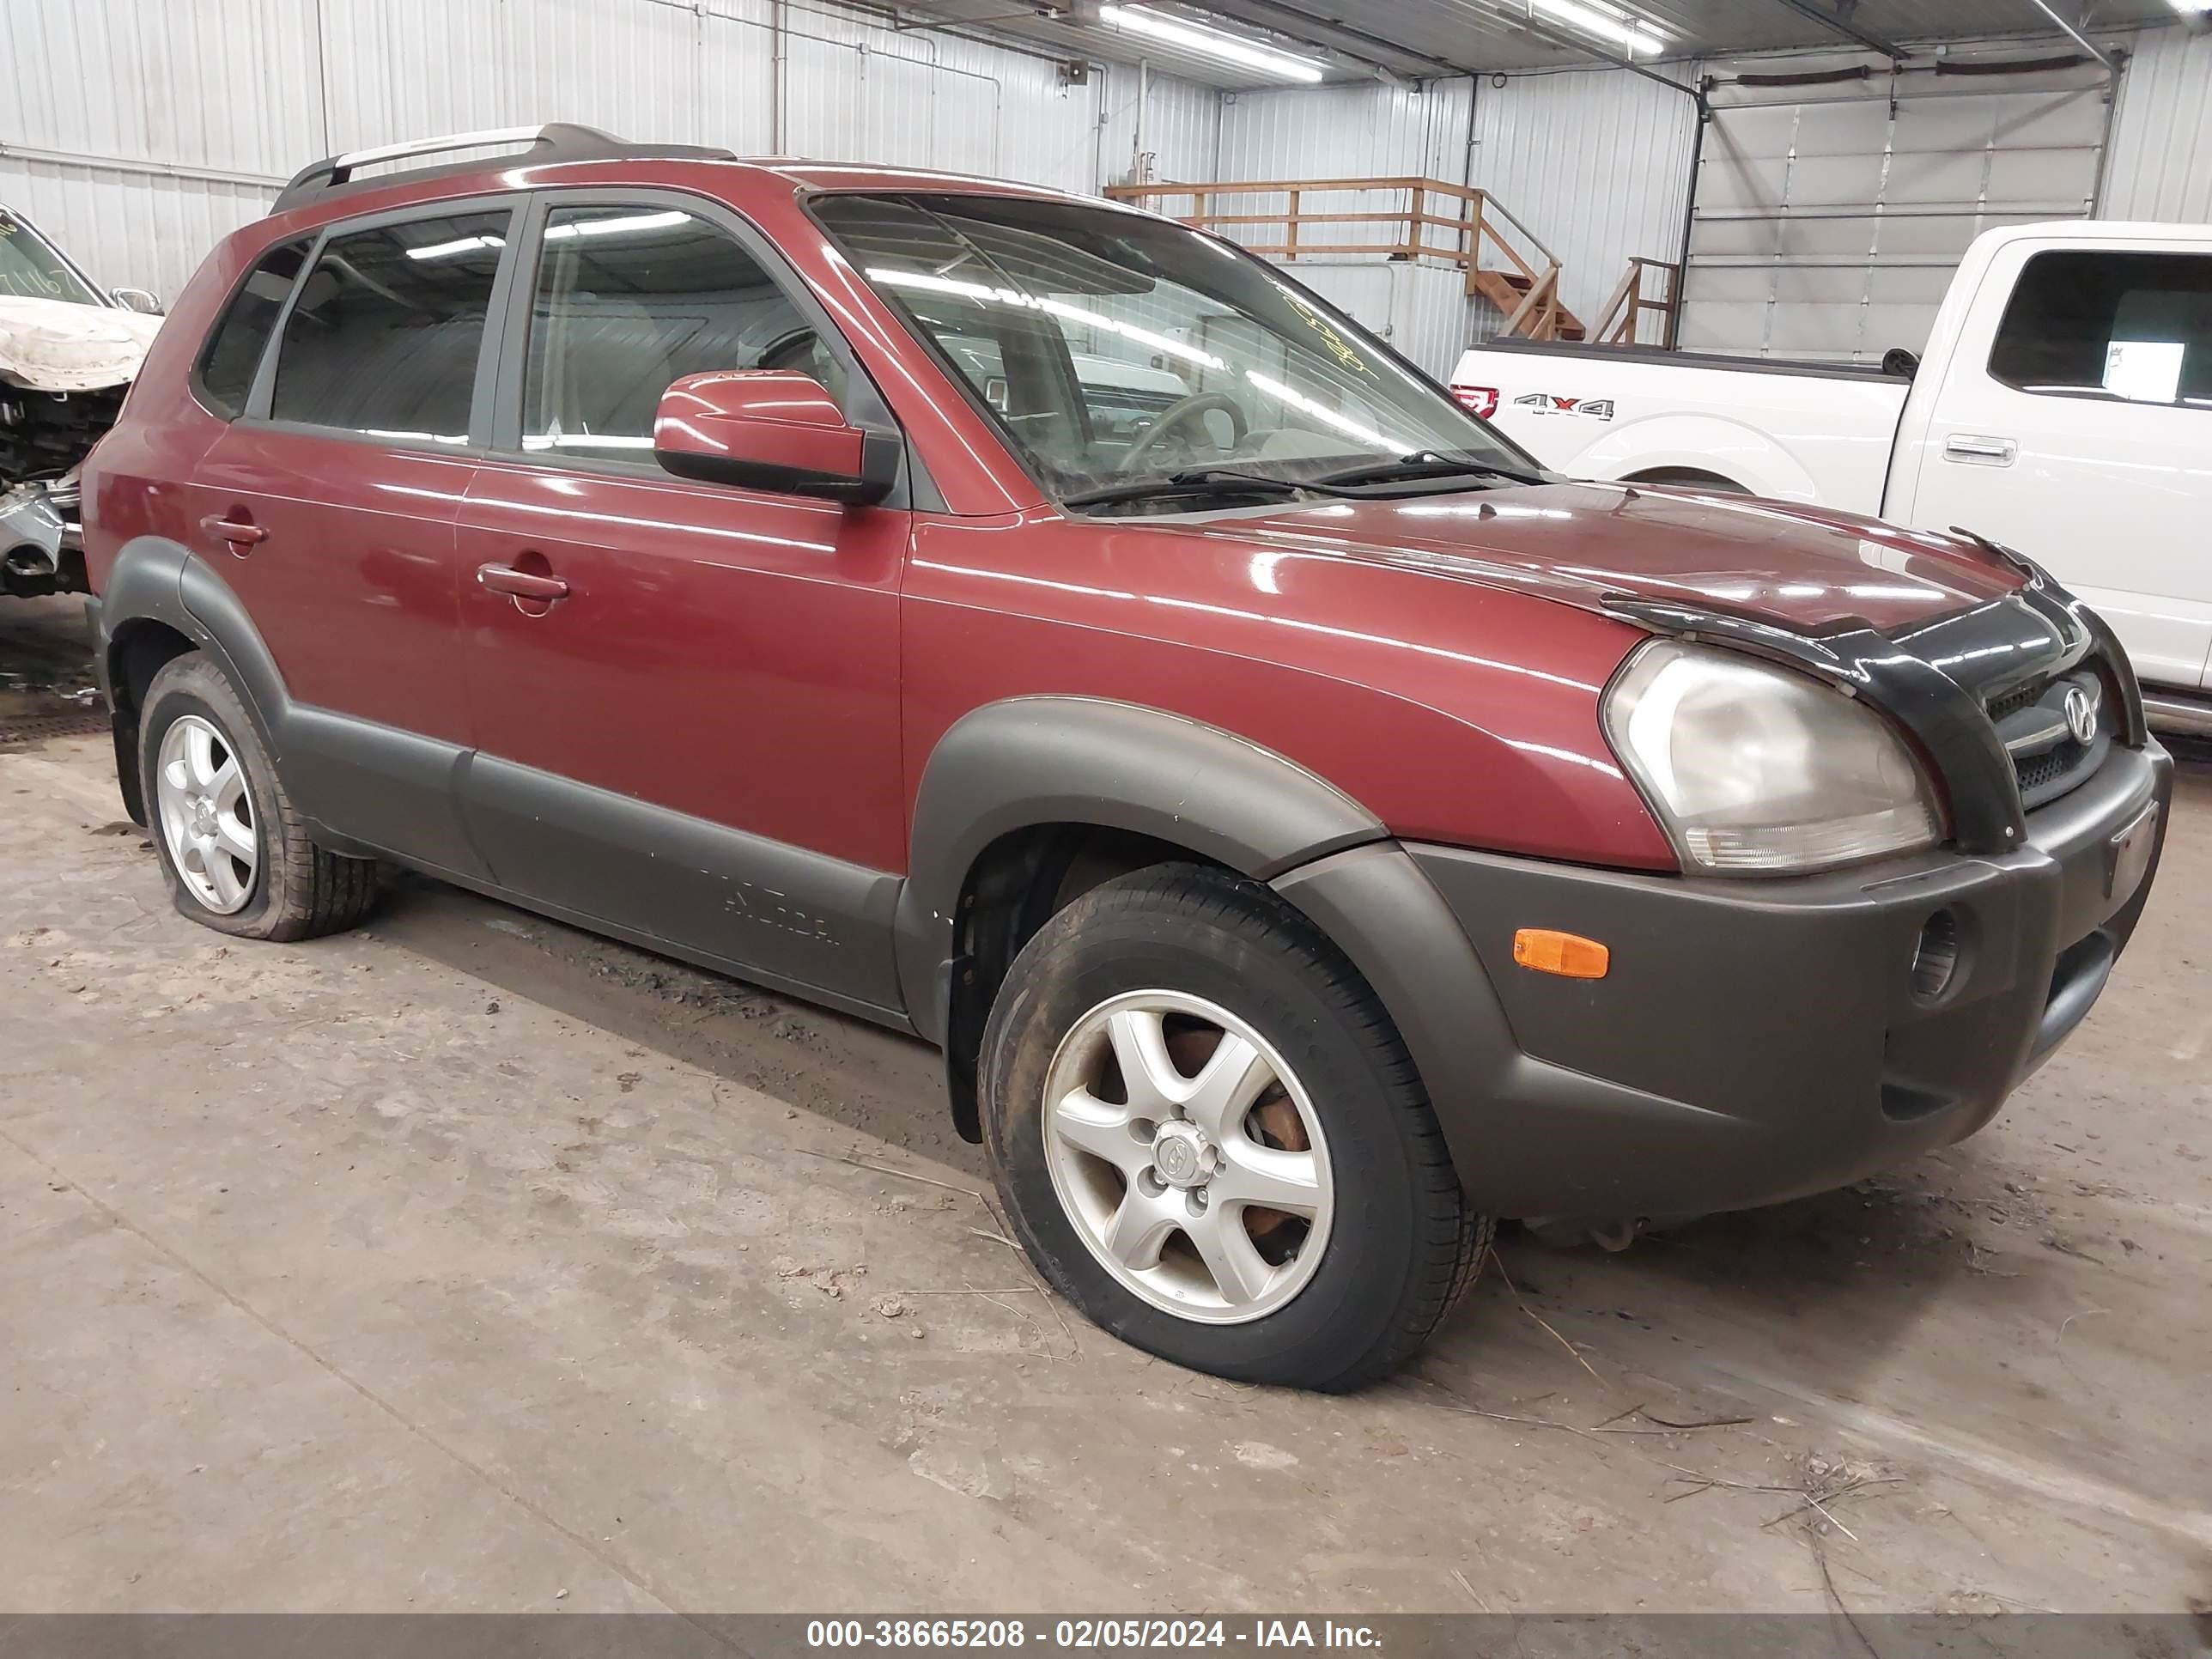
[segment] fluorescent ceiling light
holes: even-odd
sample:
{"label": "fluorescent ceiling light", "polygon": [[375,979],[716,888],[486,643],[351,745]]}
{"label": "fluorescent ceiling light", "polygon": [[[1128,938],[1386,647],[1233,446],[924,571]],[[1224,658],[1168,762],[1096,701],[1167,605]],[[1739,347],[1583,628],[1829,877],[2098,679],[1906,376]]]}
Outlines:
{"label": "fluorescent ceiling light", "polygon": [[676,227],[690,223],[690,216],[681,211],[669,210],[593,220],[576,220],[550,227],[544,233],[545,240],[561,240],[629,233]]}
{"label": "fluorescent ceiling light", "polygon": [[927,290],[973,300],[1042,311],[1049,314],[1118,335],[1156,351],[1183,358],[1204,368],[1219,369],[1226,367],[1223,360],[1173,338],[1061,301],[929,274],[885,268],[867,268],[866,275],[872,282]]}
{"label": "fluorescent ceiling light", "polygon": [[1604,3],[1602,0],[1528,0],[1533,12],[1626,48],[1632,56],[1638,53],[1653,54],[1663,49],[1668,40],[1656,26],[1618,7]]}
{"label": "fluorescent ceiling light", "polygon": [[1323,67],[1317,62],[1275,50],[1258,42],[1139,6],[1109,4],[1100,6],[1098,15],[1101,22],[1165,41],[1201,56],[1209,57],[1291,81],[1312,83],[1323,80]]}
{"label": "fluorescent ceiling light", "polygon": [[2169,0],[2174,9],[2185,16],[2198,16],[2212,14],[2212,0]]}
{"label": "fluorescent ceiling light", "polygon": [[504,245],[501,238],[490,235],[471,235],[452,240],[406,249],[406,257],[417,261],[433,260],[469,252],[500,248]]}

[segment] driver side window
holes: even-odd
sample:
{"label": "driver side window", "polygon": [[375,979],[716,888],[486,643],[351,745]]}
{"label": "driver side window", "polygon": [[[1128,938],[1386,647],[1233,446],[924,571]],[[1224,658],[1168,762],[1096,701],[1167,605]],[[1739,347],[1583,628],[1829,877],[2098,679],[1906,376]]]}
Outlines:
{"label": "driver side window", "polygon": [[801,310],[744,246],[718,227],[682,210],[642,205],[556,207],[549,216],[541,242],[523,385],[522,446],[526,451],[631,460],[649,459],[654,415],[661,395],[672,381],[693,373],[735,368],[781,368],[810,374],[842,403],[844,372]]}

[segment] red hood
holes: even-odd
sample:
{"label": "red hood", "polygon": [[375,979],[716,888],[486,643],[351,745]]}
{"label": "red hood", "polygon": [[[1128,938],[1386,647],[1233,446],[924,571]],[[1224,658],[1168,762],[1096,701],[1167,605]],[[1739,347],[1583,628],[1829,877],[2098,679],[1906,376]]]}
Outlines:
{"label": "red hood", "polygon": [[1214,522],[1206,534],[1406,565],[1594,610],[1607,593],[1704,604],[1802,630],[1856,617],[1891,631],[1956,612],[2019,587],[2022,579],[1957,537],[1913,532],[1828,509],[1647,487],[1577,483],[1372,501],[1338,501]]}

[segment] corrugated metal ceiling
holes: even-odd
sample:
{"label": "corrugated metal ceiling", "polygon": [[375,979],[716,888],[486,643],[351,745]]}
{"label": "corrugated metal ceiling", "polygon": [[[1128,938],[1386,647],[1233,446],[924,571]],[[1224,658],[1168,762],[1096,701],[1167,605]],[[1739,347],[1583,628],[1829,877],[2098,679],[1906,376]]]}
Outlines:
{"label": "corrugated metal ceiling", "polygon": [[[1174,13],[1289,51],[1325,59],[1331,79],[1358,78],[1382,68],[1403,76],[1587,68],[1595,58],[1620,53],[1523,0],[1145,0],[1155,10]],[[1849,44],[1852,33],[1899,46],[2014,36],[2059,37],[2032,0],[1580,0],[1591,9],[1632,13],[1655,25],[1668,40],[1667,57],[1697,58]],[[1095,20],[1097,0],[908,0],[908,15],[993,30],[1068,57],[1133,63],[1143,58],[1164,71],[1229,90],[1282,82]],[[2057,0],[2059,9],[2092,32],[2176,21],[2168,0]],[[1847,14],[1847,26],[1820,20]]]}

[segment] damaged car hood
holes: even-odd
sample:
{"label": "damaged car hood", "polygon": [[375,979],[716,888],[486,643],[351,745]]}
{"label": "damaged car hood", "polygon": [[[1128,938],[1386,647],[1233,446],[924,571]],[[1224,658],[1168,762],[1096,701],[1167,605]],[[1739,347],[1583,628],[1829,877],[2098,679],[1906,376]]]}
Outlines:
{"label": "damaged car hood", "polygon": [[128,310],[45,299],[0,296],[0,379],[28,390],[61,392],[92,390],[124,384],[134,378],[163,319]]}

